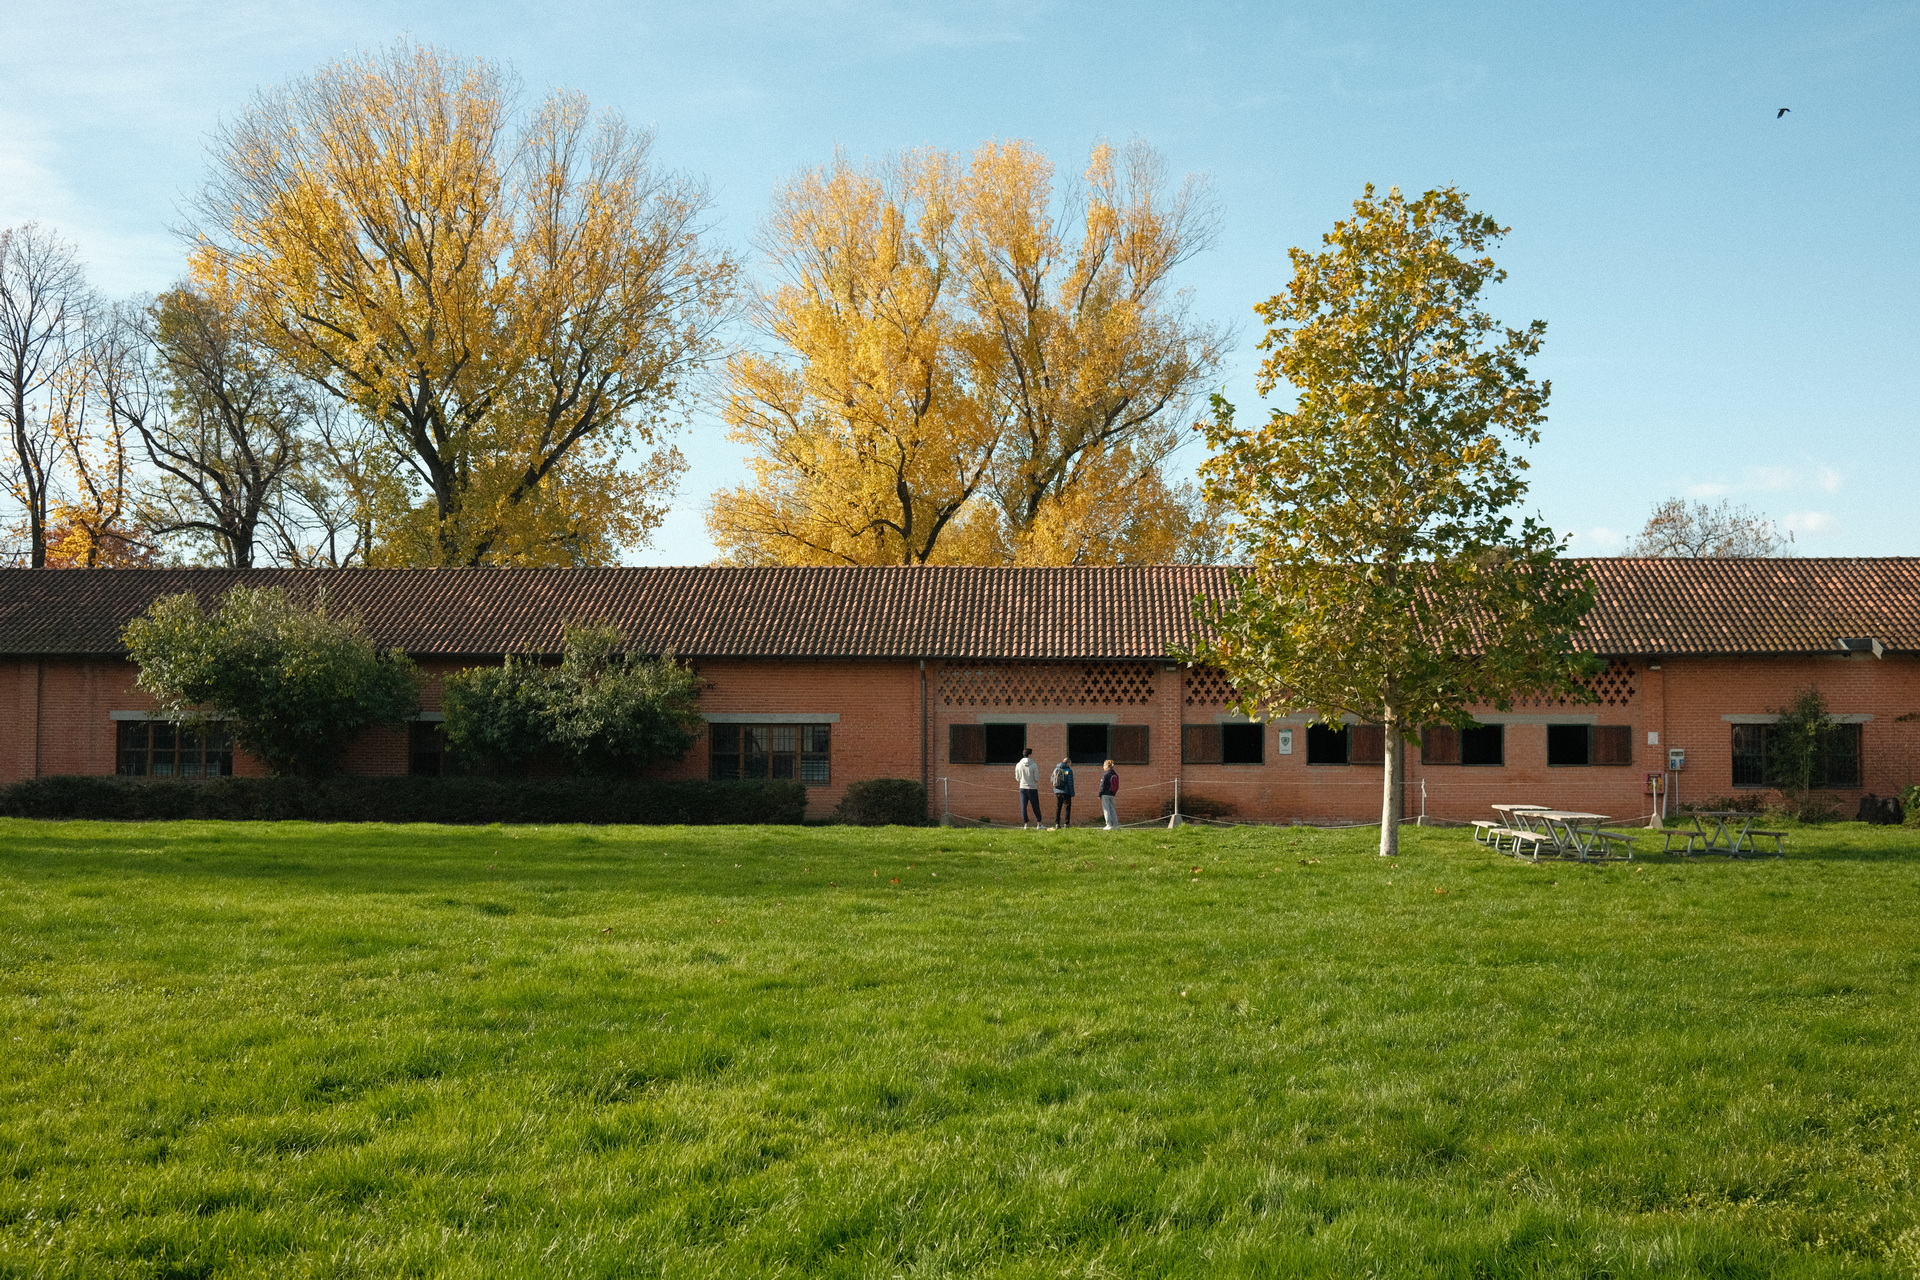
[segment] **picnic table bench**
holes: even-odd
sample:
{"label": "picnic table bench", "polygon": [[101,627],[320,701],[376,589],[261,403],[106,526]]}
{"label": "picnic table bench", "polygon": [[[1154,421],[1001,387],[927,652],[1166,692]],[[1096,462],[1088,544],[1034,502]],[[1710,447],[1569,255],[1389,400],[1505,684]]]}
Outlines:
{"label": "picnic table bench", "polygon": [[1695,811],[1690,815],[1693,827],[1678,829],[1667,833],[1666,851],[1671,852],[1676,839],[1686,842],[1682,853],[1689,856],[1696,852],[1718,852],[1737,857],[1744,852],[1759,853],[1756,840],[1771,839],[1774,843],[1773,856],[1784,856],[1785,832],[1753,829],[1758,814],[1745,811]]}

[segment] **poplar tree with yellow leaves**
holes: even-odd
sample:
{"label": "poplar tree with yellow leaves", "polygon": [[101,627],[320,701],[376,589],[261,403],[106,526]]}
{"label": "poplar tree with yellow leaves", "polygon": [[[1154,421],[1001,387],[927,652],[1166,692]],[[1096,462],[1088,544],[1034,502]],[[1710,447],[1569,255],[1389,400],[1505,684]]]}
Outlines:
{"label": "poplar tree with yellow leaves", "polygon": [[1382,725],[1386,750],[1380,854],[1397,854],[1406,743],[1430,723],[1468,724],[1470,708],[1538,694],[1591,699],[1581,680],[1593,664],[1574,645],[1574,633],[1594,600],[1590,580],[1546,524],[1510,514],[1525,493],[1524,463],[1507,446],[1537,441],[1550,389],[1524,366],[1540,349],[1545,323],[1505,328],[1481,308],[1481,291],[1505,277],[1485,251],[1507,231],[1448,187],[1408,200],[1396,189],[1378,197],[1371,186],[1314,253],[1296,247],[1289,289],[1255,308],[1268,325],[1257,386],[1262,396],[1287,383],[1297,400],[1256,427],[1237,427],[1232,406],[1219,397],[1207,438],[1216,452],[1202,468],[1210,493],[1233,509],[1247,563],[1231,596],[1200,608],[1212,634],[1187,656],[1225,669],[1246,715],[1307,711],[1330,725],[1353,719]]}
{"label": "poplar tree with yellow leaves", "polygon": [[656,526],[683,460],[669,442],[686,379],[707,355],[732,297],[735,263],[701,245],[702,187],[653,164],[649,138],[571,94],[554,94],[524,117],[513,110],[514,83],[495,65],[405,43],[329,65],[307,79],[262,96],[218,137],[213,175],[196,204],[200,216],[191,261],[195,287],[257,328],[255,335],[298,374],[380,428],[388,464],[409,483],[370,518],[373,564],[603,563]]}
{"label": "poplar tree with yellow leaves", "polygon": [[779,193],[763,239],[775,280],[758,298],[754,316],[773,346],[730,362],[723,412],[735,439],[753,447],[754,484],[715,496],[708,523],[717,542],[738,562],[885,564],[970,563],[1056,564],[1175,560],[1210,553],[1214,526],[1191,489],[1169,483],[1164,467],[1182,440],[1194,393],[1219,363],[1221,336],[1187,317],[1170,275],[1212,237],[1211,209],[1197,181],[1169,193],[1162,163],[1147,147],[1095,148],[1081,185],[1060,199],[1049,160],[1021,142],[983,144],[970,158],[924,149],[876,166],[838,157],[829,168],[801,172]]}

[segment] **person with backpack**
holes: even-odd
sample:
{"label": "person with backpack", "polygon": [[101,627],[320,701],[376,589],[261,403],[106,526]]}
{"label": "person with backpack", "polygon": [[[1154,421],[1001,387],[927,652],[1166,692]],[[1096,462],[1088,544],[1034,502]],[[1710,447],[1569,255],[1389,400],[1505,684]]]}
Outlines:
{"label": "person with backpack", "polygon": [[1104,763],[1099,793],[1106,830],[1117,830],[1120,826],[1117,814],[1117,794],[1120,788],[1120,779],[1112,759],[1108,759]]}
{"label": "person with backpack", "polygon": [[1054,829],[1070,828],[1072,803],[1075,792],[1075,781],[1070,759],[1063,758],[1052,772],[1051,783],[1056,803]]}
{"label": "person with backpack", "polygon": [[1028,829],[1028,813],[1031,808],[1033,829],[1044,829],[1044,819],[1040,803],[1038,766],[1031,748],[1026,748],[1014,768],[1016,785],[1021,797],[1021,817],[1023,829]]}

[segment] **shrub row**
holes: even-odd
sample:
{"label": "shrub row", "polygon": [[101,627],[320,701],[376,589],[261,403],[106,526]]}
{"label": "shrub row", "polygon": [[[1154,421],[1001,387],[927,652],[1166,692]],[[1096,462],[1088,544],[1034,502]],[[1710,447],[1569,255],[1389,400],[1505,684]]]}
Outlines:
{"label": "shrub row", "polygon": [[807,790],[798,782],[627,781],[599,779],[508,779],[416,777],[347,777],[317,780],[288,777],[239,777],[155,780],[107,776],[56,776],[20,782],[0,790],[0,815],[44,819],[166,820],[200,819],[473,824],[501,823],[678,824],[798,824],[804,817]]}

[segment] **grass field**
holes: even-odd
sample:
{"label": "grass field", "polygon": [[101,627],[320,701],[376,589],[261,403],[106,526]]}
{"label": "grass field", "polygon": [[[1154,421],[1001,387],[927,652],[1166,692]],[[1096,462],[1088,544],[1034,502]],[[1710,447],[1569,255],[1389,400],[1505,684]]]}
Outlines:
{"label": "grass field", "polygon": [[5,821],[0,843],[0,1276],[1757,1277],[1920,1276],[1920,838],[1846,824],[1794,835],[1788,860],[1534,867],[1477,849],[1460,831],[1412,831],[1397,863],[1370,856],[1373,833],[1290,830],[1088,832],[122,825]]}

